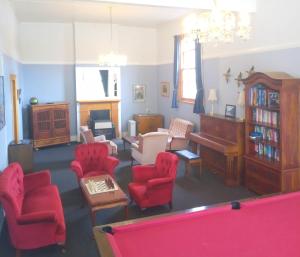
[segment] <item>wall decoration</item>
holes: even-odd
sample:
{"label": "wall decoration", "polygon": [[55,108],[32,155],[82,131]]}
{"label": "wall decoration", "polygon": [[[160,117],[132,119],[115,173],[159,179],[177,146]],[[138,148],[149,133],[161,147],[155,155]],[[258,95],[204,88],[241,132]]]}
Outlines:
{"label": "wall decoration", "polygon": [[5,125],[5,103],[4,86],[4,77],[2,76],[0,76],[0,131]]}
{"label": "wall decoration", "polygon": [[242,75],[243,77],[242,72],[240,72],[238,76],[236,76],[238,77],[234,79],[238,82],[237,83],[238,87],[240,87],[242,82],[242,78],[243,80]]}
{"label": "wall decoration", "polygon": [[161,89],[161,96],[168,97],[169,97],[170,93],[170,83],[168,82],[162,82],[160,83]]}
{"label": "wall decoration", "polygon": [[145,96],[146,86],[145,85],[137,84],[135,85],[133,85],[133,101],[136,102],[145,102]]}
{"label": "wall decoration", "polygon": [[228,69],[223,75],[225,78],[226,83],[228,84],[229,81],[231,76],[231,68],[229,67]]}
{"label": "wall decoration", "polygon": [[253,69],[255,69],[254,65],[249,69],[250,70],[245,72],[249,75],[247,76],[249,76],[253,74],[254,72],[255,74],[255,70]]}
{"label": "wall decoration", "polygon": [[225,111],[225,117],[234,118],[236,117],[236,107],[237,106],[233,105],[226,104]]}

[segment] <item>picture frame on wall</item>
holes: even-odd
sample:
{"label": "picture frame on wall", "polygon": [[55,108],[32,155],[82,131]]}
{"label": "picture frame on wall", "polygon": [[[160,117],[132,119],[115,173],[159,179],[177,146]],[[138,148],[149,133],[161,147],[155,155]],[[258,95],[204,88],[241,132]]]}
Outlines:
{"label": "picture frame on wall", "polygon": [[170,83],[168,82],[164,82],[166,81],[160,83],[161,95],[161,96],[165,97],[169,97],[170,93]]}
{"label": "picture frame on wall", "polygon": [[136,102],[145,102],[146,86],[141,84],[135,84],[137,85],[133,85],[133,101]]}
{"label": "picture frame on wall", "polygon": [[4,83],[4,77],[2,76],[0,76],[0,131],[5,125],[5,100]]}
{"label": "picture frame on wall", "polygon": [[226,104],[225,111],[225,117],[231,118],[235,118],[236,116],[236,106],[234,105]]}

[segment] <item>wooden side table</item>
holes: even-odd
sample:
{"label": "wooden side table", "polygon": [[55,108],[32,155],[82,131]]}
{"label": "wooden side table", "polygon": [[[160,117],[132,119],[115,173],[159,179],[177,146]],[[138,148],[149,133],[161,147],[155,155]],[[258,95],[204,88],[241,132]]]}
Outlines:
{"label": "wooden side table", "polygon": [[202,171],[202,160],[199,155],[196,154],[187,150],[181,150],[175,152],[178,156],[180,158],[185,161],[185,175],[188,175],[190,172],[192,164],[193,165],[199,165],[199,174],[201,177]]}

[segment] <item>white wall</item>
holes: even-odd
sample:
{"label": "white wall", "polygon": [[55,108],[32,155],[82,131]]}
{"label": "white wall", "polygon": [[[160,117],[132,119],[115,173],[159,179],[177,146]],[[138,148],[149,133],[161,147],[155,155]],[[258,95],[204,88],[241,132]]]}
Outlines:
{"label": "white wall", "polygon": [[[108,53],[112,49],[128,56],[128,65],[151,65],[156,64],[157,43],[156,36],[156,29],[152,28],[132,27],[113,24],[113,41],[111,44],[110,31],[110,24],[100,23],[80,23],[76,22],[74,25],[75,30],[74,36],[73,34],[73,25],[69,23],[21,23],[19,29],[19,43],[21,59],[23,63],[30,64],[68,64],[76,62],[78,64],[97,64],[99,55]],[[75,45],[72,37],[75,36]],[[74,54],[74,45],[76,50]]]}
{"label": "white wall", "polygon": [[18,24],[12,7],[9,1],[7,0],[1,0],[0,3],[0,52],[1,52],[12,57],[17,60],[18,59],[17,42]]}
{"label": "white wall", "polygon": [[72,24],[62,23],[20,23],[19,30],[19,46],[22,63],[31,64],[67,64],[74,63],[73,30]]}

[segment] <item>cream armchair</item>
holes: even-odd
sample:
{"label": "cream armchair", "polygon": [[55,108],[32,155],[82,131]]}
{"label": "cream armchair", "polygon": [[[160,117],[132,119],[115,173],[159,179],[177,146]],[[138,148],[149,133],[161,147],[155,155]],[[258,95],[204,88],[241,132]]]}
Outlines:
{"label": "cream armchair", "polygon": [[143,135],[138,135],[138,140],[136,143],[132,143],[131,146],[132,146],[131,153],[132,161],[135,160],[140,164],[144,165],[145,164],[154,164],[158,153],[161,152],[165,152],[168,141],[168,133],[164,132],[151,132]]}
{"label": "cream armchair", "polygon": [[167,132],[169,136],[168,141],[167,148],[165,149],[170,150],[179,150],[186,149],[188,145],[189,139],[188,141],[188,136],[193,130],[194,124],[191,122],[183,119],[177,118],[175,118],[171,120],[171,121],[169,129],[160,128],[159,127],[158,132]]}
{"label": "cream armchair", "polygon": [[81,140],[82,140],[84,144],[91,143],[99,142],[107,144],[109,151],[109,155],[118,155],[117,146],[113,141],[109,140],[106,140],[106,139],[105,135],[101,135],[94,137],[92,131],[86,126],[80,126],[80,132]]}

